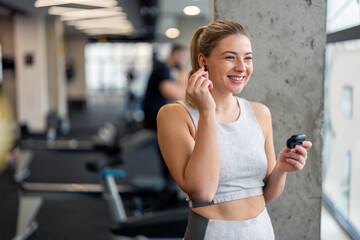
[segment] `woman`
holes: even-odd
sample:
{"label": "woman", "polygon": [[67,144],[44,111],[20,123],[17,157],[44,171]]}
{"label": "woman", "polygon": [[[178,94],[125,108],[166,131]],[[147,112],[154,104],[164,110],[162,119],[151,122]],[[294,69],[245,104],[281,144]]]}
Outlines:
{"label": "woman", "polygon": [[[306,162],[307,152],[312,146],[312,142],[306,141],[292,149],[284,148],[276,159],[274,148],[271,115],[269,110],[265,105],[233,96],[240,93],[248,82],[253,71],[252,50],[249,34],[243,26],[233,21],[217,21],[196,31],[191,42],[191,56],[192,66],[186,92],[186,101],[166,105],[159,111],[157,120],[159,144],[165,161],[175,181],[187,195],[191,209],[185,239],[274,239],[273,229],[266,208],[266,204],[278,197],[284,189],[287,172],[302,170]],[[205,64],[209,70],[205,71]]]}

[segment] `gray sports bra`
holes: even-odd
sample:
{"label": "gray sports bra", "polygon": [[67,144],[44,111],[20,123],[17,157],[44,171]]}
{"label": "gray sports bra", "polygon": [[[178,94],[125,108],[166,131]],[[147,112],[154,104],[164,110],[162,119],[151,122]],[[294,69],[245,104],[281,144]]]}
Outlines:
{"label": "gray sports bra", "polygon": [[[261,128],[258,123],[250,105],[246,99],[237,97],[241,112],[240,116],[235,122],[227,123],[217,122],[218,145],[220,164],[220,176],[217,190],[212,202],[202,202],[194,200],[187,196],[187,200],[191,208],[204,206],[256,196],[263,194],[264,179],[267,172],[267,158],[265,152],[265,139]],[[197,109],[193,109],[184,102],[180,102],[188,111],[193,121],[196,131],[199,118],[199,113]]]}

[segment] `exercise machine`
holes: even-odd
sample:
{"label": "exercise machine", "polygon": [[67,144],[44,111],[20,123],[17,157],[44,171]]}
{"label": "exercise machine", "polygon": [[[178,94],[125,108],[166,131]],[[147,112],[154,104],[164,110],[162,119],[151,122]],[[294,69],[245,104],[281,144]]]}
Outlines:
{"label": "exercise machine", "polygon": [[111,163],[105,159],[100,159],[96,161],[89,161],[87,164],[87,168],[91,171],[99,173],[99,174],[104,191],[104,198],[107,202],[112,218],[113,223],[110,228],[112,234],[112,239],[125,239],[142,236],[142,237],[151,238],[181,239],[184,235],[187,224],[189,209],[185,201],[178,201],[178,204],[170,206],[161,210],[153,211],[146,211],[145,214],[139,215],[128,216],[123,203],[121,195],[116,186],[115,177],[123,177],[124,172],[120,171],[120,172],[112,170]]}
{"label": "exercise machine", "polygon": [[[187,222],[188,208],[184,199],[178,191],[170,188],[159,175],[158,167],[149,170],[149,165],[159,164],[157,158],[158,152],[155,145],[157,140],[155,135],[151,132],[144,130],[120,140],[121,154],[109,155],[99,159],[89,161],[87,165],[88,169],[99,174],[100,178],[100,184],[58,183],[34,182],[27,181],[27,177],[31,175],[29,166],[34,155],[32,151],[22,149],[20,159],[17,163],[14,178],[19,186],[19,202],[16,235],[13,240],[27,239],[38,227],[36,218],[44,202],[49,200],[104,199],[108,202],[112,223],[111,230],[114,239],[125,236],[132,237],[143,235],[150,237],[180,237],[184,233]],[[170,193],[178,193],[173,201],[158,202],[163,197]],[[121,177],[120,184],[114,179]],[[123,169],[115,169],[120,165]]]}
{"label": "exercise machine", "polygon": [[93,136],[89,139],[83,139],[59,137],[56,129],[50,126],[47,130],[45,135],[43,134],[31,134],[28,129],[26,125],[20,126],[21,132],[21,139],[19,140],[19,144],[22,148],[29,149],[43,149],[63,151],[102,151],[108,154],[116,154],[120,151],[118,143],[119,134],[117,129],[111,122],[107,122],[97,129],[97,134]]}

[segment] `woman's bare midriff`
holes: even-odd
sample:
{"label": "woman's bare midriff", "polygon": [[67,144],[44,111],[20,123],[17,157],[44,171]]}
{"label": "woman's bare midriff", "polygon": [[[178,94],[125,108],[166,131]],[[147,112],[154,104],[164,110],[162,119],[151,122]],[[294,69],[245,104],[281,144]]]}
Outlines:
{"label": "woman's bare midriff", "polygon": [[233,221],[238,221],[245,220],[253,218],[257,216],[264,210],[265,206],[265,200],[263,194],[258,196],[232,201],[200,207],[190,209],[200,215],[210,219],[224,220]]}

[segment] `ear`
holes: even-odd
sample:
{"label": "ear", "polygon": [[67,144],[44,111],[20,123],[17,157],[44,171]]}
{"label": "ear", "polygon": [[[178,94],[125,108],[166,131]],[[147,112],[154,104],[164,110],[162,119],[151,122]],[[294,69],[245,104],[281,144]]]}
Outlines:
{"label": "ear", "polygon": [[197,59],[200,67],[204,67],[202,66],[207,65],[207,61],[206,58],[203,53],[201,53],[199,54]]}

